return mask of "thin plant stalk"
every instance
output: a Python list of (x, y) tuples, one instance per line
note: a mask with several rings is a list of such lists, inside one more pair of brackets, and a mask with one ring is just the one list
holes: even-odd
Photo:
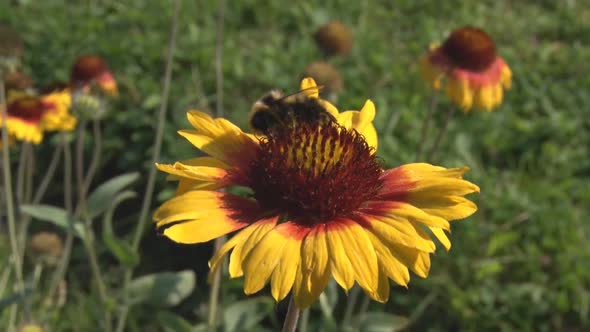
[(34, 147), (31, 145), (27, 152), (28, 156), (27, 157), (27, 163), (25, 173), (25, 182), (24, 203), (31, 203), (33, 189), (34, 177), (33, 179), (36, 163), (34, 151)]
[(41, 181), (37, 187), (37, 190), (32, 200), (32, 204), (38, 204), (42, 199), (46, 192), (58, 166), (64, 145), (60, 143), (55, 148), (49, 164)]
[(417, 162), (420, 159), (426, 144), (426, 135), (428, 132), (430, 124), (438, 106), (438, 92), (434, 91), (432, 96), (430, 102), (427, 114), (423, 121), (421, 130), (420, 141), (416, 152), (415, 159)]
[(443, 125), (436, 138), (429, 152), (427, 157), (427, 161), (431, 162), (435, 161), (433, 159), (438, 151), (441, 143), (444, 139), (448, 131), (449, 124), (455, 112), (456, 107), (451, 106), (447, 112)]
[(282, 332), (295, 332), (297, 327), (300, 311), (300, 309), (295, 305), (294, 301), (294, 297), (292, 296), (289, 303), (288, 309), (282, 330)]
[[(217, 312), (219, 301), (221, 275), (222, 274), (218, 271), (222, 269), (217, 269), (212, 277), (209, 300), (208, 313), (208, 330), (212, 332), (216, 330)], [(214, 243), (213, 252), (217, 252), (220, 249), (224, 242), (219, 240), (219, 237)]]
[[(22, 142), (17, 171), (16, 194), (16, 205), (18, 206), (28, 203), (25, 197), (25, 195), (28, 179), (27, 180), (29, 159), (30, 155), (29, 151), (32, 145), (28, 142)], [(18, 238), (17, 242), (19, 245), (19, 254), (20, 260), (22, 263), (26, 244), (25, 244), (28, 225), (28, 217), (24, 217), (19, 213), (17, 217), (19, 220), (17, 234)]]
[(310, 309), (305, 309), (301, 314), (301, 315), (299, 327), (299, 332), (307, 332), (308, 328), (309, 319), (310, 313)]
[(78, 195), (78, 203), (74, 214), (75, 218), (80, 217), (84, 220), (84, 239), (82, 241), (90, 261), (90, 265), (92, 274), (97, 286), (100, 300), (104, 308), (105, 320), (105, 331), (111, 331), (111, 322), (110, 309), (108, 305), (108, 296), (99, 265), (97, 255), (94, 246), (94, 239), (91, 227), (91, 219), (87, 216), (86, 205), (86, 195), (84, 183), (85, 179), (84, 172), (84, 143), (86, 132), (86, 121), (82, 120), (79, 125), (76, 146), (76, 160), (75, 164), (76, 170), (76, 179)]
[(18, 164), (17, 172), (16, 191), (16, 200), (17, 204), (22, 204), (24, 195), (25, 185), (25, 173), (27, 161), (28, 154), (27, 150), (31, 147), (29, 142), (23, 142), (21, 145), (20, 154)]
[(351, 289), (348, 297), (347, 298), (347, 302), (343, 318), (342, 325), (341, 327), (343, 328), (349, 324), (351, 322), (352, 318), (353, 311), (356, 306), (360, 292), (360, 288), (356, 286)]
[(6, 212), (8, 224), (9, 238), (16, 279), (16, 286), (17, 290), (23, 290), (22, 264), (19, 253), (17, 239), (16, 228), (15, 211), (13, 199), (12, 184), (12, 180), (9, 150), (8, 143), (8, 135), (5, 118), (7, 120), (7, 111), (5, 91), (5, 81), (0, 76), (0, 107), (3, 121), (2, 122), (2, 142), (3, 146), (2, 151), (2, 165), (6, 204)]
[[(59, 287), (60, 282), (64, 278), (69, 262), (74, 239), (73, 230), (73, 218), (70, 218), (70, 223), (64, 244), (64, 249), (52, 277), (45, 300), (45, 305), (51, 305), (53, 299)], [(72, 164), (71, 149), (70, 145), (67, 141), (64, 133), (61, 134), (64, 157), (64, 204), (68, 216), (72, 216), (73, 209), (72, 186)]]
[[(178, 26), (179, 15), (181, 6), (181, 0), (175, 0), (173, 15), (171, 21), (171, 31), (167, 53), (164, 79), (162, 91), (162, 97), (158, 115), (156, 132), (152, 160), (152, 165), (159, 161), (167, 110), (172, 74), (174, 52), (176, 47), (176, 43)], [(156, 168), (151, 166), (149, 173), (140, 213), (131, 244), (134, 251), (138, 250), (148, 214), (151, 204), (155, 184)], [(117, 324), (116, 331), (123, 332), (129, 309), (129, 304), (126, 300), (120, 312)], [(127, 268), (125, 272), (123, 283), (123, 291), (127, 288), (133, 275), (133, 268)]]
[(111, 312), (107, 290), (101, 274), (97, 256), (94, 245), (94, 236), (91, 228), (91, 224), (88, 218), (85, 223), (84, 232), (84, 238), (82, 242), (84, 245), (88, 255), (92, 273), (96, 282), (100, 299), (104, 310), (104, 314), (105, 326), (104, 331), (108, 332), (112, 331)]
[(84, 143), (86, 132), (86, 120), (81, 120), (78, 126), (77, 132), (77, 136), (75, 149), (75, 163), (76, 179), (78, 195), (78, 201), (75, 213), (78, 217), (85, 208), (84, 181)]
[[(218, 16), (217, 21), (216, 44), (215, 69), (216, 79), (216, 117), (222, 117), (224, 114), (223, 101), (223, 85), (224, 81), (223, 70), (223, 56), (225, 13), (225, 0), (218, 0)], [(221, 276), (221, 269), (217, 269), (213, 274), (212, 283), (209, 296), (208, 317), (208, 325), (209, 331), (215, 331), (217, 314), (219, 307), (219, 299)], [(226, 241), (226, 236), (223, 236), (216, 239), (214, 243), (214, 252), (217, 252)]]
[(89, 189), (98, 167), (100, 161), (100, 157), (102, 152), (102, 137), (101, 133), (100, 120), (94, 120), (93, 123), (94, 148), (92, 158), (85, 178), (83, 184), (83, 193), (85, 197)]

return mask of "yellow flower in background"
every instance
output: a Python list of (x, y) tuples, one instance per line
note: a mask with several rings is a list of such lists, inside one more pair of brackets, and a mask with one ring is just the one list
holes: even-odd
[(423, 78), (429, 82), (434, 89), (438, 90), (444, 87), (447, 95), (460, 107), (467, 112), (474, 108), (486, 111), (491, 111), (502, 102), (504, 89), (509, 89), (511, 85), (512, 73), (508, 66), (501, 57), (497, 56), (495, 43), (487, 33), (477, 28), (467, 26), (453, 31), (449, 37), (440, 45), (433, 45), (429, 52), (419, 61)]
[(75, 117), (70, 112), (72, 101), (71, 95), (69, 89), (65, 88), (57, 89), (50, 90), (43, 94), (40, 98), (46, 110), (42, 119), (42, 124), (45, 130), (52, 131), (71, 131), (75, 128), (77, 121)]
[[(272, 296), (279, 302), (291, 292), (298, 308), (306, 308), (315, 301), (332, 278), (347, 291), (356, 282), (373, 300), (387, 302), (390, 292), (389, 279), (405, 287), (410, 280), (409, 269), (421, 277), (427, 277), (430, 266), (430, 254), (436, 250), (432, 235), (448, 250), (451, 245), (446, 233), (450, 231), (450, 221), (467, 217), (476, 211), (476, 205), (462, 196), (479, 191), (479, 187), (461, 178), (467, 168), (448, 169), (423, 163), (409, 164), (387, 170), (382, 168), (376, 156), (377, 137), (373, 123), (376, 108), (369, 99), (360, 111), (339, 112), (331, 103), (317, 99), (337, 120), (320, 126), (316, 123), (300, 123), (275, 130), (262, 138), (247, 134), (225, 119), (212, 117), (202, 112), (190, 111), (187, 118), (195, 129), (178, 131), (181, 135), (209, 156), (168, 164), (157, 164), (158, 168), (180, 181), (177, 195), (160, 206), (153, 217), (163, 235), (178, 243), (202, 243), (239, 230), (209, 261), (211, 271), (218, 269), (223, 257), (231, 251), (229, 263), (229, 277), (245, 277), (245, 294), (257, 293), (270, 281)], [(252, 191), (251, 197), (242, 197), (226, 192), (214, 191), (232, 186), (249, 187)], [(318, 98), (318, 88), (310, 78), (303, 80), (301, 87), (309, 98)]]
[(19, 141), (23, 141), (38, 144), (43, 140), (43, 128), (41, 124), (43, 116), (46, 110), (41, 101), (38, 97), (27, 95), (12, 96), (7, 106), (7, 118), (4, 119), (0, 112), (0, 126), (6, 120), (7, 133)]
[(96, 84), (101, 91), (113, 96), (118, 94), (117, 84), (107, 65), (101, 57), (96, 55), (84, 55), (77, 58), (73, 66), (71, 74), (71, 85), (74, 90), (81, 90), (87, 93), (90, 92), (92, 85)]

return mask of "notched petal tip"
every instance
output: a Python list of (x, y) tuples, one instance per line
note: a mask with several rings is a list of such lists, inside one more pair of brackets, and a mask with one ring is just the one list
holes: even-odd
[(307, 96), (314, 98), (319, 98), (319, 89), (314, 79), (310, 77), (306, 77), (304, 78), (303, 78), (300, 84), (300, 90), (304, 92)]

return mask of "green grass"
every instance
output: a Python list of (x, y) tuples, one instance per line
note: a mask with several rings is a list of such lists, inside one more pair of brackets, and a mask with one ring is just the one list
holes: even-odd
[[(476, 331), (582, 331), (590, 328), (590, 225), (590, 111), (590, 8), (581, 1), (363, 1), (325, 1), (280, 3), (249, 0), (227, 3), (224, 51), (224, 109), (231, 120), (245, 128), (251, 103), (272, 87), (294, 92), (306, 64), (323, 57), (310, 38), (316, 28), (329, 19), (338, 18), (353, 28), (355, 43), (352, 55), (328, 60), (340, 70), (346, 86), (337, 103), (343, 109), (359, 109), (367, 97), (377, 104), (376, 126), (380, 137), (379, 155), (388, 167), (413, 161), (430, 95), (418, 74), (417, 60), (431, 41), (440, 40), (456, 27), (467, 24), (481, 26), (493, 36), (501, 53), (514, 72), (513, 88), (505, 96), (504, 104), (493, 113), (456, 114), (440, 153), (438, 163), (447, 167), (467, 165), (473, 169), (466, 177), (481, 186), (481, 194), (474, 197), (480, 209), (472, 218), (454, 223), (451, 252), (437, 251), (428, 280), (413, 276), (408, 289), (395, 288), (387, 305), (372, 303), (369, 308), (417, 318), (410, 330), (423, 331), (469, 330)], [(159, 101), (172, 6), (166, 1), (89, 1), (83, 3), (23, 0), (0, 4), (0, 19), (19, 29), (26, 43), (25, 70), (41, 84), (68, 79), (70, 65), (80, 53), (99, 53), (107, 59), (122, 89), (104, 126), (105, 152), (99, 175), (102, 180), (131, 170), (147, 174)], [(216, 1), (184, 2), (182, 11), (162, 160), (171, 161), (192, 157), (198, 152), (175, 131), (189, 126), (184, 115), (188, 108), (215, 109), (215, 76), (214, 72)], [(210, 246), (177, 246), (148, 230), (142, 247), (140, 273), (189, 268), (197, 270), (197, 289), (181, 305), (167, 309), (194, 323), (203, 322), (208, 293), (206, 275)], [(97, 308), (96, 291), (83, 282), (90, 275), (80, 244), (68, 274), (70, 290), (62, 315), (48, 321), (57, 330), (91, 330), (101, 318)], [(155, 309), (143, 304), (132, 309), (128, 330), (156, 330), (163, 320), (154, 318)], [(244, 299), (241, 289), (242, 281), (223, 278), (222, 304)], [(100, 261), (111, 286), (117, 286), (120, 270), (102, 247)], [(128, 236), (134, 223), (133, 210), (129, 209), (117, 225), (118, 233)], [(266, 317), (261, 323), (269, 329), (276, 329), (272, 306), (260, 305)], [(160, 174), (157, 189), (160, 201), (170, 196), (171, 187)], [(322, 323), (320, 306), (312, 307), (310, 330), (317, 330)], [(346, 300), (340, 291), (335, 313), (342, 314)], [(451, 106), (445, 98), (435, 119), (440, 124), (444, 110)], [(391, 130), (390, 119), (399, 115), (399, 123)], [(49, 157), (48, 142), (40, 153)]]

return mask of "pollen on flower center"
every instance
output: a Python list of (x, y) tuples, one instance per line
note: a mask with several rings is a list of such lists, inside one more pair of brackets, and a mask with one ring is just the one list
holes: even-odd
[(303, 124), (272, 133), (260, 141), (260, 152), (251, 165), (249, 177), (255, 198), (264, 208), (276, 211), (290, 220), (305, 225), (311, 225), (329, 220), (339, 216), (345, 216), (376, 194), (382, 184), (379, 179), (382, 169), (372, 149), (367, 143), (362, 135), (355, 130), (348, 130), (333, 123), (323, 126)]
[(496, 57), (496, 48), (495, 44), (489, 35), (481, 29), (467, 26), (453, 31), (442, 46), (442, 50), (452, 63), (454, 65), (466, 69), (477, 71), (484, 70), (490, 66), (494, 61)]

